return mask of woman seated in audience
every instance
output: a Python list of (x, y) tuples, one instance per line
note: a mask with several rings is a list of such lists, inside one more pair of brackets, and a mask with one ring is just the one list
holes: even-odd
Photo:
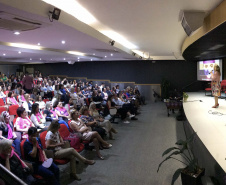
[(12, 91), (11, 90), (8, 94), (7, 101), (7, 105), (19, 105), (19, 104), (16, 100)]
[(108, 97), (108, 96), (106, 88), (103, 88), (103, 92), (102, 90), (103, 96), (103, 100), (107, 101)]
[(74, 104), (78, 105), (79, 106), (83, 106), (85, 104), (84, 99), (84, 98), (79, 97), (75, 91), (75, 89), (73, 88), (71, 88), (70, 96), (72, 99)]
[(39, 104), (39, 108), (42, 110), (46, 109), (45, 108), (45, 103), (42, 99), (42, 96), (37, 96), (36, 102), (35, 103)]
[(31, 120), (36, 127), (39, 128), (44, 128), (46, 123), (46, 120), (43, 114), (42, 115), (42, 111), (41, 113), (39, 109), (39, 104), (35, 103), (32, 105), (31, 118)]
[(112, 126), (111, 122), (108, 120), (106, 120), (102, 117), (100, 115), (97, 109), (96, 108), (96, 104), (93, 102), (92, 101), (89, 107), (89, 112), (92, 117), (97, 121), (98, 126), (103, 127), (109, 135), (109, 139), (113, 139), (113, 134), (111, 133), (115, 133), (116, 134), (117, 132)]
[(12, 149), (13, 142), (12, 140), (4, 139), (0, 141), (0, 163), (15, 175), (25, 182), (25, 183), (29, 185), (33, 183), (35, 181), (33, 177), (29, 174), (31, 171), (33, 166), (29, 165), (31, 167), (29, 168), (25, 162), (21, 160), (17, 153)]
[(8, 95), (8, 94), (11, 90), (11, 86), (8, 86), (6, 91), (4, 92), (7, 97)]
[(98, 157), (103, 160), (104, 158), (100, 153), (99, 149), (101, 143), (101, 146), (105, 148), (109, 148), (113, 146), (112, 145), (103, 140), (100, 135), (96, 131), (92, 131), (91, 127), (87, 127), (79, 117), (79, 112), (77, 111), (73, 111), (71, 114), (71, 118), (72, 120), (70, 124), (71, 129), (76, 133), (77, 132), (81, 133), (82, 135), (82, 139), (88, 141), (93, 142), (95, 146), (96, 152)]
[(13, 141), (13, 146), (18, 154), (19, 154), (19, 156), (21, 155), (20, 150), (20, 140), (19, 140), (21, 136), (22, 135), (19, 135), (19, 139), (17, 139), (17, 136), (18, 132), (17, 134), (13, 131), (14, 129), (13, 130), (13, 125), (10, 121), (10, 116), (8, 112), (7, 111), (3, 111), (1, 114), (0, 121), (0, 137), (4, 139), (9, 139)]
[(64, 158), (70, 159), (70, 176), (76, 180), (81, 180), (76, 174), (76, 158), (84, 163), (90, 165), (92, 165), (96, 162), (92, 160), (89, 160), (80, 155), (75, 149), (69, 146), (66, 146), (67, 141), (64, 141), (60, 135), (59, 131), (60, 125), (57, 120), (54, 120), (50, 125), (45, 139), (46, 141), (46, 145), (47, 149), (51, 149), (55, 151), (54, 156), (54, 158), (59, 159), (66, 159)]
[(80, 109), (81, 118), (80, 116), (80, 118), (86, 125), (87, 126), (91, 127), (92, 129), (92, 131), (97, 131), (102, 138), (104, 138), (105, 134), (105, 130), (102, 127), (98, 126), (98, 124), (97, 120), (96, 120), (89, 114), (89, 110), (88, 107), (84, 106)]
[(68, 123), (63, 120), (64, 119), (60, 120), (59, 121), (58, 116), (54, 108), (53, 109), (52, 101), (51, 103), (50, 101), (46, 103), (46, 109), (44, 111), (44, 116), (46, 119), (46, 121), (49, 121), (58, 120), (59, 123), (62, 124), (66, 125), (69, 131), (70, 131), (70, 129)]
[(6, 97), (6, 96), (3, 91), (2, 86), (0, 86), (0, 98), (5, 99)]
[(97, 103), (96, 106), (96, 108), (101, 109), (102, 108), (101, 104), (102, 106), (101, 102), (102, 104), (103, 99), (101, 95), (101, 91), (100, 90), (99, 94), (97, 90), (93, 90), (92, 99), (92, 101)]
[(117, 95), (110, 95), (108, 98), (107, 104), (107, 108), (110, 110), (111, 109), (117, 109), (117, 113), (121, 116), (121, 120), (124, 120), (124, 123), (128, 123), (126, 124), (130, 123), (127, 119), (126, 121), (126, 117), (129, 116), (131, 118), (135, 116), (131, 114), (128, 110), (118, 106), (117, 107), (113, 101), (114, 97), (115, 96)]
[[(32, 102), (36, 102), (34, 101), (36, 100), (38, 95), (38, 91), (37, 87), (34, 87), (34, 88), (31, 93), (30, 95), (30, 99)], [(35, 86), (36, 86), (36, 85), (35, 84)]]
[(81, 88), (79, 87), (77, 87), (77, 94), (81, 99), (82, 97), (84, 101), (84, 98), (86, 98), (82, 93)]
[(20, 107), (17, 109), (17, 113), (18, 117), (17, 116), (16, 121), (14, 125), (15, 131), (23, 132), (22, 133), (22, 137), (23, 139), (28, 137), (27, 133), (29, 128), (32, 127), (34, 127), (34, 125), (31, 120), (27, 117), (27, 113), (25, 109), (26, 108)]
[(22, 89), (21, 88), (18, 96), (18, 100), (20, 104), (21, 102), (21, 104), (26, 101), (24, 96), (24, 92), (26, 92)]
[(32, 101), (30, 101), (30, 95), (29, 94), (25, 94), (24, 96), (25, 100), (23, 103), (23, 106), (27, 112), (28, 113), (30, 114), (32, 109), (32, 105), (33, 105)]
[(73, 108), (74, 104), (73, 106), (73, 101), (71, 97), (68, 101), (64, 102), (65, 105), (64, 106), (68, 113), (70, 113), (71, 108)]
[(69, 113), (66, 108), (63, 107), (63, 103), (59, 101), (55, 101), (55, 103), (53, 107), (54, 107), (56, 112), (58, 116), (59, 121), (60, 120), (64, 120), (67, 124), (68, 123), (69, 115)]
[(58, 185), (60, 184), (59, 179), (59, 169), (56, 164), (52, 163), (50, 163), (48, 168), (43, 166), (44, 161), (48, 161), (48, 159), (44, 151), (40, 140), (38, 137), (38, 135), (37, 128), (33, 127), (30, 127), (28, 131), (28, 138), (24, 143), (23, 150), (24, 148), (24, 155), (26, 160), (32, 163), (34, 174), (41, 175), (39, 176), (43, 177), (46, 182), (46, 184), (53, 185)]

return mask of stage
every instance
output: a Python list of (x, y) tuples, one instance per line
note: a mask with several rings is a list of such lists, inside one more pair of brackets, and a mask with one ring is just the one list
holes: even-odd
[[(205, 147), (223, 170), (226, 172), (226, 118), (226, 103), (225, 99), (219, 99), (219, 108), (211, 108), (214, 104), (214, 97), (209, 96), (205, 96), (205, 92), (194, 92), (192, 93), (187, 93), (189, 96), (188, 101), (183, 103), (183, 106), (185, 114), (189, 123), (192, 128), (197, 134), (199, 138)], [(208, 113), (209, 111), (216, 112), (220, 113), (225, 115), (216, 114), (212, 114)], [(208, 164), (209, 162), (207, 159), (206, 163)], [(212, 166), (213, 169), (217, 166)], [(198, 101), (201, 100), (202, 102)], [(204, 149), (199, 149), (202, 150)]]

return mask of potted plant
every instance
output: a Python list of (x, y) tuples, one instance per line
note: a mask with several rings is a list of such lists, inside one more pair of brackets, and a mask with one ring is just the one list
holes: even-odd
[(186, 92), (183, 92), (183, 97), (185, 102), (186, 102), (189, 96), (188, 95)]
[[(205, 170), (198, 165), (198, 161), (194, 156), (190, 147), (190, 143), (194, 140), (194, 137), (196, 133), (194, 133), (186, 140), (179, 140), (174, 144), (178, 145), (175, 147), (171, 147), (164, 151), (162, 155), (162, 157), (166, 155), (168, 155), (159, 165), (157, 171), (157, 173), (164, 162), (170, 159), (176, 160), (187, 166), (184, 168), (180, 168), (176, 170), (172, 178), (172, 180), (171, 185), (173, 185), (181, 173), (181, 175), (182, 185), (202, 185), (201, 178), (204, 174)], [(176, 158), (177, 155), (181, 155), (184, 160), (184, 161), (181, 160)]]

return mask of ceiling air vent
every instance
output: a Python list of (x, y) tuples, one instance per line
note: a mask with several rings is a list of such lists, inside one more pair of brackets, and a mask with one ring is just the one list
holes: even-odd
[(24, 17), (19, 16), (12, 14), (6, 12), (0, 11), (0, 29), (8, 30), (13, 31), (25, 31), (37, 29), (44, 26), (48, 25), (48, 24), (38, 21), (29, 19)]

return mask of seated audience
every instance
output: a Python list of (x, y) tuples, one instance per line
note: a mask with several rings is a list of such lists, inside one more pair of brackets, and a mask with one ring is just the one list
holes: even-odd
[(68, 123), (69, 115), (69, 114), (66, 108), (64, 108), (62, 102), (56, 101), (55, 102), (55, 103), (53, 107), (54, 107), (56, 112), (58, 116), (59, 121), (60, 120), (64, 120), (67, 124)]
[(32, 109), (32, 105), (33, 105), (32, 101), (30, 101), (30, 95), (29, 94), (25, 94), (24, 96), (25, 100), (23, 103), (23, 106), (28, 113), (30, 114)]
[(62, 139), (59, 132), (60, 124), (55, 119), (50, 125), (45, 139), (46, 141), (46, 145), (47, 149), (51, 149), (54, 150), (54, 158), (59, 159), (70, 159), (70, 176), (76, 180), (81, 180), (76, 174), (76, 158), (84, 163), (90, 165), (92, 165), (96, 162), (92, 160), (89, 160), (80, 155), (75, 149), (69, 146), (65, 146), (67, 142)]
[(68, 123), (63, 120), (64, 119), (59, 120), (58, 117), (58, 116), (54, 108), (53, 107), (52, 102), (47, 102), (46, 105), (46, 109), (44, 111), (44, 116), (46, 119), (46, 121), (49, 121), (58, 120), (59, 123), (62, 124), (66, 125), (69, 131), (70, 131), (70, 129)]
[(103, 117), (102, 118), (96, 108), (96, 104), (93, 102), (92, 101), (89, 107), (89, 112), (92, 117), (97, 121), (97, 125), (104, 128), (109, 135), (109, 139), (113, 139), (113, 134), (111, 133), (117, 133), (117, 132), (112, 126), (111, 122), (109, 120), (105, 120)]
[(26, 101), (24, 96), (24, 92), (26, 92), (22, 89), (21, 88), (18, 96), (18, 100), (20, 104), (21, 104)]
[(59, 169), (55, 163), (54, 165), (53, 161), (48, 168), (43, 166), (42, 163), (48, 160), (44, 151), (40, 140), (38, 137), (38, 135), (37, 128), (33, 127), (30, 127), (28, 131), (28, 136), (29, 136), (25, 142), (23, 147), (24, 151), (25, 159), (32, 163), (34, 174), (36, 174), (42, 176), (47, 182), (47, 184), (54, 185), (58, 185), (60, 184), (59, 179)]
[(79, 112), (77, 111), (73, 111), (71, 114), (71, 116), (72, 120), (70, 124), (71, 128), (75, 133), (77, 132), (82, 134), (82, 139), (88, 141), (93, 142), (95, 146), (96, 152), (98, 157), (103, 160), (104, 158), (100, 153), (99, 149), (101, 145), (101, 147), (108, 148), (112, 147), (112, 145), (103, 140), (100, 135), (96, 131), (92, 131), (91, 127), (87, 127), (79, 117)]
[(102, 127), (98, 126), (98, 124), (97, 120), (94, 119), (89, 113), (88, 107), (84, 106), (80, 109), (81, 118), (80, 116), (80, 118), (86, 125), (87, 126), (92, 128), (92, 131), (97, 131), (102, 138), (104, 138), (105, 134), (105, 130)]
[(6, 98), (6, 96), (3, 91), (2, 87), (0, 85), (0, 98), (4, 98), (2, 99)]
[(27, 113), (25, 109), (26, 108), (20, 107), (17, 109), (17, 113), (18, 117), (17, 116), (16, 121), (14, 125), (15, 131), (23, 132), (22, 133), (22, 138), (26, 138), (28, 137), (27, 133), (29, 128), (32, 127), (34, 127), (34, 125), (31, 120), (27, 117)]

